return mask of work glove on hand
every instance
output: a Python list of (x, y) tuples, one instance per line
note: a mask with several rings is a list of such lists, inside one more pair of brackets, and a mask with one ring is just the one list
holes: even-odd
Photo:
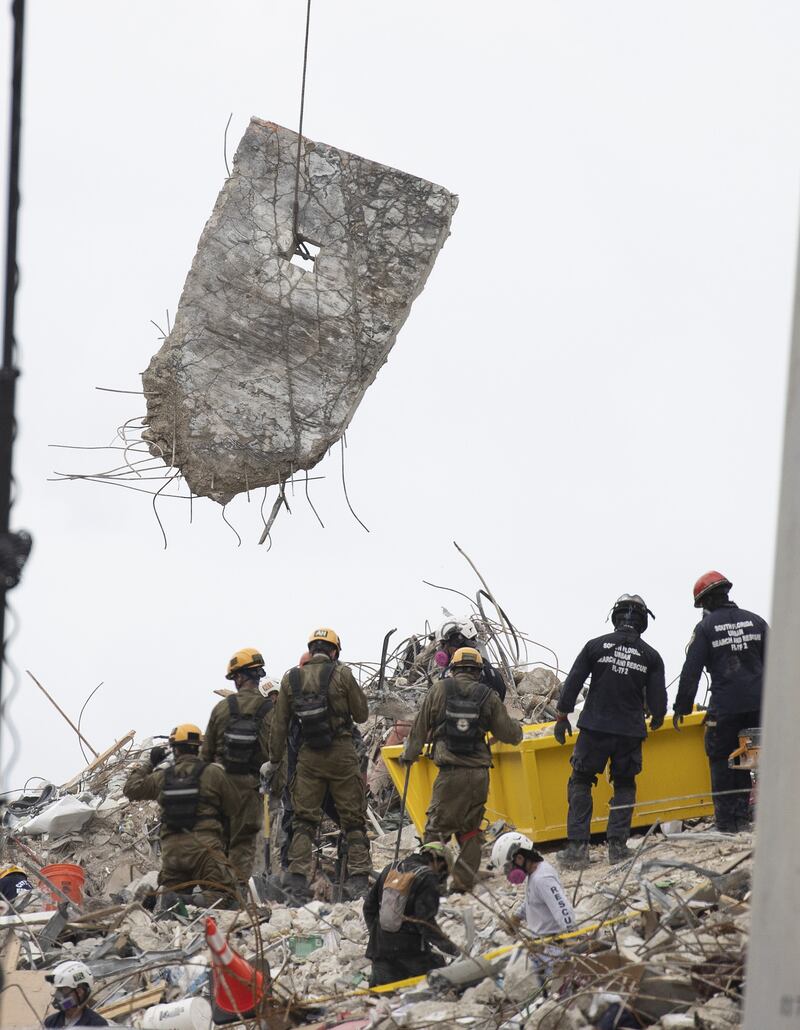
[(460, 953), (459, 948), (452, 942), (448, 940), (438, 940), (436, 943), (436, 947), (442, 952), (451, 956), (458, 956)]
[(663, 725), (665, 716), (652, 716), (650, 722), (650, 730), (654, 731), (658, 729)]
[(167, 749), (163, 746), (159, 745), (151, 748), (149, 758), (151, 767), (154, 768), (164, 761), (167, 755)]
[(674, 712), (672, 720), (674, 729), (680, 731), (680, 725), (684, 719), (684, 715)]
[(560, 745), (565, 745), (567, 734), (572, 735), (572, 729), (567, 715), (559, 715), (559, 716), (554, 726), (553, 735)]
[(415, 763), (416, 759), (415, 757), (408, 757), (404, 754), (401, 754), (398, 759), (399, 763), (404, 767), (410, 767)]

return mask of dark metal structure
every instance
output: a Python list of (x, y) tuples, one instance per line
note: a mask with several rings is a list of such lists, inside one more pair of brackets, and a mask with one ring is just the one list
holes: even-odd
[(7, 217), (3, 349), (0, 371), (0, 716), (2, 712), (2, 679), (5, 660), (5, 623), (7, 591), (17, 585), (32, 544), (30, 535), (23, 531), (11, 532), (10, 517), (13, 502), (13, 448), (16, 429), (15, 412), (16, 383), (19, 373), (16, 363), (15, 322), (15, 306), (18, 281), (17, 252), (18, 217), (20, 202), (19, 180), (22, 112), (23, 46), (25, 0), (12, 0), (12, 15), (14, 23)]

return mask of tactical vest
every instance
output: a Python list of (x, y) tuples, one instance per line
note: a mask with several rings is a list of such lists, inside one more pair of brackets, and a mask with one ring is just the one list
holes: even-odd
[(201, 795), (200, 780), (207, 764), (199, 760), (184, 772), (174, 767), (165, 770), (164, 784), (159, 800), (164, 825), (171, 831), (193, 830), (198, 818), (197, 811)]
[(223, 766), (228, 773), (235, 774), (257, 773), (264, 757), (260, 756), (259, 743), (259, 735), (261, 724), (264, 718), (273, 707), (273, 702), (267, 698), (254, 713), (247, 714), (241, 712), (237, 695), (232, 695), (227, 698), (229, 718), (223, 732)]
[(336, 662), (330, 662), (329, 667), (323, 671), (320, 681), (318, 693), (307, 693), (302, 690), (300, 668), (294, 667), (290, 670), (289, 679), (293, 700), (294, 713), (300, 722), (302, 741), (314, 750), (323, 750), (331, 747), (334, 738), (329, 701), (329, 686), (336, 668)]
[(452, 679), (448, 678), (445, 682), (446, 692), (443, 732), (448, 750), (457, 755), (470, 755), (476, 751), (481, 741), (479, 722), (482, 707), (490, 692), (490, 688), (483, 684), (476, 683), (467, 697), (463, 696)]

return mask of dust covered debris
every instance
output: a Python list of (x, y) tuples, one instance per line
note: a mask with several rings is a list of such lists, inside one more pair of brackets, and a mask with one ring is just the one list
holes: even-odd
[(319, 253), (302, 267), (292, 261), (297, 241), (292, 227), (298, 135), (288, 129), (253, 117), (238, 148), (232, 169), (202, 234), (171, 331), (143, 375), (149, 427), (144, 434), (152, 453), (182, 472), (193, 492), (225, 503), (239, 492), (284, 482), (295, 470), (312, 468), (344, 432), (364, 394), (384, 362), (449, 233), (458, 198), (440, 186), (325, 144), (302, 138), (298, 206), (298, 234)]

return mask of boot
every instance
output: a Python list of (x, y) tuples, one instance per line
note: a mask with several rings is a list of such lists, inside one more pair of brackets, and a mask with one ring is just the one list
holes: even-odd
[(569, 840), (566, 849), (556, 853), (556, 857), (560, 865), (567, 869), (580, 869), (588, 867), (590, 863), (588, 852), (588, 841), (577, 841)]
[(627, 847), (626, 841), (620, 838), (609, 837), (607, 840), (608, 848), (608, 860), (610, 864), (616, 864), (627, 860), (631, 857), (631, 853)]
[(365, 898), (369, 890), (369, 877), (367, 873), (350, 875), (346, 880), (344, 884), (345, 897), (352, 901)]
[(284, 886), (283, 888), (286, 900), (285, 902), (288, 907), (300, 907), (309, 902), (312, 898), (308, 885), (306, 877), (300, 874), (287, 873), (284, 879)]

